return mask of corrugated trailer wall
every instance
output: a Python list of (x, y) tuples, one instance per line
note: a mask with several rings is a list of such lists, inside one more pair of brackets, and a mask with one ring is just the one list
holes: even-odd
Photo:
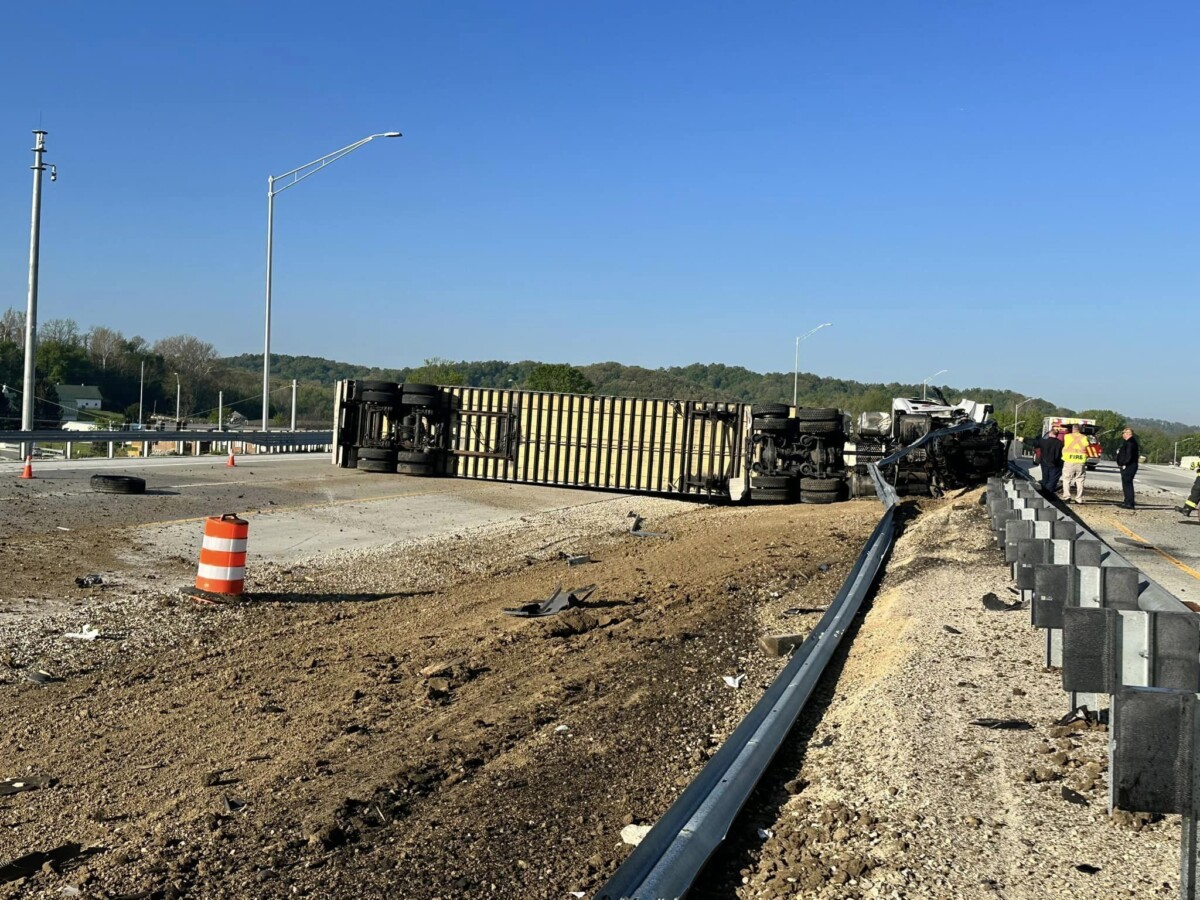
[(452, 398), (446, 447), (450, 452), (447, 471), (455, 476), (515, 482), (647, 492), (727, 495), (729, 479), (742, 476), (748, 409), (744, 404), (644, 399), (451, 386), (441, 391)]

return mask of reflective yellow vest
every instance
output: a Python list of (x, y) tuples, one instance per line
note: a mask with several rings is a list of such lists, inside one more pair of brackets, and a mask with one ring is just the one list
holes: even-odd
[(1081, 433), (1077, 434), (1072, 433), (1065, 436), (1063, 442), (1063, 460), (1067, 463), (1085, 463), (1088, 458), (1088, 446), (1089, 442), (1087, 436)]

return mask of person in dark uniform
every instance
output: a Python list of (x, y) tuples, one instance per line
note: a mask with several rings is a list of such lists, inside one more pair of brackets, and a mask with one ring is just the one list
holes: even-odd
[(1200, 503), (1200, 475), (1197, 475), (1190, 492), (1190, 494), (1183, 506), (1175, 507), (1176, 511), (1186, 516), (1190, 516), (1198, 507)]
[(1054, 424), (1049, 433), (1038, 440), (1037, 445), (1038, 454), (1041, 471), (1041, 486), (1044, 493), (1053, 494), (1057, 490), (1063, 467), (1063, 444), (1060, 425)]
[(1135, 509), (1135, 504), (1133, 483), (1138, 469), (1140, 457), (1140, 448), (1132, 428), (1126, 427), (1123, 433), (1123, 441), (1116, 453), (1116, 461), (1120, 469), (1124, 500), (1121, 506), (1126, 509)]

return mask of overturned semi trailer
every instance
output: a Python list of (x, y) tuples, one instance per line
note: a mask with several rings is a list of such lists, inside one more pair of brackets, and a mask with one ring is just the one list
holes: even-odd
[(846, 498), (841, 450), (845, 435), (841, 411), (797, 409), (786, 405), (631, 398), (536, 391), (347, 380), (336, 385), (333, 464), (375, 473), (453, 477), (654, 494), (693, 496), (711, 501), (800, 502), (826, 503)]

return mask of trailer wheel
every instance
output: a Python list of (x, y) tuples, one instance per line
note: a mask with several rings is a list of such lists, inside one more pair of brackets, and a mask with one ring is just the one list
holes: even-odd
[(827, 492), (820, 492), (810, 491), (801, 493), (801, 503), (812, 504), (829, 504), (837, 502), (841, 499), (841, 491)]
[(798, 421), (798, 429), (801, 434), (819, 435), (838, 434), (842, 433), (842, 424), (840, 420), (836, 421)]
[(752, 419), (752, 429), (766, 433), (785, 433), (788, 429), (788, 424), (790, 420), (783, 418), (756, 417)]
[(831, 492), (838, 492), (842, 489), (843, 483), (842, 478), (813, 478), (807, 477), (801, 479), (800, 484), (801, 493), (812, 492), (824, 493)]
[(787, 502), (791, 497), (789, 490), (771, 489), (756, 489), (752, 488), (750, 494), (750, 501), (766, 503)]
[(371, 473), (391, 473), (394, 469), (396, 464), (383, 460), (375, 460), (360, 458), (357, 467), (361, 471)]
[(418, 476), (429, 476), (433, 474), (433, 468), (432, 464), (426, 463), (414, 463), (398, 462), (395, 467), (395, 471), (399, 474)]
[(91, 476), (89, 483), (92, 490), (96, 492), (124, 494), (141, 494), (145, 492), (146, 483), (144, 479), (136, 476), (112, 475), (95, 474)]
[(437, 385), (425, 383), (404, 383), (401, 387), (401, 393), (420, 394), (429, 394), (436, 395), (439, 391)]
[(397, 451), (395, 458), (396, 462), (413, 465), (422, 465), (433, 466), (432, 454), (424, 451)]
[(395, 392), (388, 392), (372, 390), (362, 390), (360, 397), (363, 402), (391, 405), (395, 403), (397, 396)]
[(793, 482), (793, 477), (788, 475), (759, 475), (751, 477), (751, 491), (763, 489), (774, 490), (788, 490), (791, 486)]
[(358, 455), (359, 459), (365, 459), (375, 461), (386, 461), (395, 462), (396, 451), (391, 449), (368, 447), (359, 448)]
[(787, 418), (790, 413), (790, 408), (787, 404), (771, 403), (766, 404), (758, 404), (752, 405), (751, 410), (752, 416), (768, 418)]
[(403, 405), (431, 410), (436, 409), (438, 405), (438, 399), (436, 395), (428, 394), (401, 394), (401, 402)]
[(377, 380), (364, 380), (357, 383), (358, 387), (360, 391), (370, 391), (380, 393), (387, 393), (395, 396), (399, 391), (399, 386), (397, 383)]
[(842, 420), (842, 414), (840, 410), (835, 408), (797, 408), (796, 414), (795, 418), (802, 422), (835, 422), (840, 423)]

